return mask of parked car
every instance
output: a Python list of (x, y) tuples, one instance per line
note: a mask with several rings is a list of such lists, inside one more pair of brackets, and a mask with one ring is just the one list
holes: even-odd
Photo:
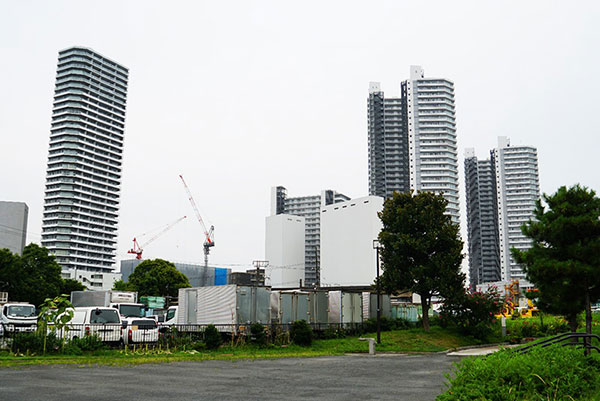
[[(56, 331), (56, 335), (60, 338), (70, 339), (77, 338), (81, 338), (87, 335), (97, 335), (103, 342), (116, 344), (124, 342), (123, 331), (124, 330), (123, 323), (117, 309), (109, 307), (77, 307), (73, 309), (73, 317), (64, 328)], [(50, 324), (48, 330), (50, 332), (54, 331)]]
[(131, 320), (127, 328), (127, 339), (126, 343), (130, 345), (140, 343), (150, 343), (157, 342), (159, 338), (159, 331), (157, 323), (154, 319), (148, 318), (142, 319)]

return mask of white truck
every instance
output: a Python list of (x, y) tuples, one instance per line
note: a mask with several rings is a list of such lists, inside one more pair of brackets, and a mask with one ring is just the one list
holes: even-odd
[(146, 306), (137, 302), (137, 292), (106, 290), (104, 291), (73, 291), (71, 294), (71, 302), (76, 307), (84, 307), (99, 306), (116, 308), (119, 312), (122, 322), (126, 323), (125, 331), (123, 336), (127, 343), (144, 342), (154, 342), (158, 341), (158, 327), (155, 319), (146, 317)]
[(22, 302), (8, 302), (8, 297), (7, 293), (0, 293), (0, 326), (3, 326), (0, 330), (4, 335), (15, 332), (34, 332), (37, 328), (37, 320), (38, 320), (35, 306), (31, 304)]

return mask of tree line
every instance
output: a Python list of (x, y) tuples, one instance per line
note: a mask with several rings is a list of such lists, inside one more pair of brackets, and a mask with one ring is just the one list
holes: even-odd
[[(586, 311), (586, 332), (591, 333), (591, 304), (600, 298), (600, 200), (593, 190), (577, 185), (570, 187), (562, 186), (552, 195), (545, 194), (536, 202), (534, 217), (522, 226), (522, 231), (531, 241), (531, 248), (527, 250), (511, 249), (512, 256), (522, 266), (527, 278), (536, 288), (535, 297), (536, 305), (541, 311), (565, 316), (574, 332), (577, 328), (577, 317), (581, 312)], [(395, 193), (384, 202), (384, 208), (379, 214), (383, 227), (378, 238), (382, 246), (381, 257), (383, 272), (379, 283), (388, 294), (408, 289), (421, 297), (423, 328), (429, 329), (428, 313), (432, 297), (439, 296), (444, 300), (444, 307), (461, 320), (461, 314), (473, 313), (483, 301), (491, 305), (496, 303), (494, 297), (483, 297), (473, 289), (469, 291), (465, 287), (465, 277), (460, 268), (464, 256), (462, 252), (463, 246), (458, 227), (445, 212), (448, 203), (442, 195), (426, 192)], [(472, 322), (478, 321), (463, 316), (461, 321)], [(489, 308), (484, 312), (490, 315)]]

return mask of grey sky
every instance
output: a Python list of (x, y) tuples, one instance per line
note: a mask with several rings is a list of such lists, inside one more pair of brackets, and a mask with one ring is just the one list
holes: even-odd
[(144, 256), (183, 261), (202, 261), (202, 234), (177, 174), (183, 173), (204, 216), (215, 225), (215, 242), (210, 261), (239, 269), (264, 256), (264, 219), (269, 211), (269, 190), (274, 185), (287, 186), (290, 196), (314, 194), (329, 187), (354, 197), (367, 195), (366, 99), (369, 81), (381, 81), (386, 95), (398, 95), (400, 81), (407, 78), (410, 64), (423, 65), (427, 77), (446, 77), (455, 82), (461, 182), (462, 217), (464, 222), (463, 148), (475, 146), (478, 157), (486, 157), (500, 135), (509, 136), (512, 144), (526, 144), (538, 147), (542, 192), (554, 192), (559, 185), (579, 183), (600, 191), (600, 176), (597, 171), (600, 50), (599, 6), (597, 2), (497, 2), (475, 1), (380, 2), (320, 1), (291, 2), (145, 1), (0, 1), (0, 200), (26, 201), (30, 208), (28, 241), (39, 242), (52, 101), (58, 50), (75, 45), (87, 46), (130, 68), (119, 238), (119, 259), (124, 257), (133, 237), (188, 215), (187, 219), (147, 247)]

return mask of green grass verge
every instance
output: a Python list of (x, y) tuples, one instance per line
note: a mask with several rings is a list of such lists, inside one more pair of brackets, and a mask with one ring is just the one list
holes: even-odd
[[(270, 346), (262, 348), (248, 345), (234, 347), (225, 346), (213, 351), (170, 351), (165, 349), (117, 350), (108, 350), (76, 356), (68, 355), (51, 355), (17, 356), (6, 353), (0, 353), (0, 367), (6, 367), (30, 365), (65, 364), (92, 365), (120, 365), (190, 361), (218, 360), (253, 359), (265, 359), (287, 357), (310, 357), (368, 352), (368, 342), (359, 340), (358, 337), (348, 337), (340, 339), (314, 340), (311, 347), (302, 347), (294, 345), (282, 346)], [(421, 329), (414, 329), (385, 332), (381, 333), (382, 344), (377, 346), (377, 352), (404, 353), (413, 353), (436, 352), (458, 347), (478, 344), (476, 340), (462, 336), (454, 330), (432, 327), (429, 333)], [(362, 336), (376, 338), (375, 333), (370, 333)]]

